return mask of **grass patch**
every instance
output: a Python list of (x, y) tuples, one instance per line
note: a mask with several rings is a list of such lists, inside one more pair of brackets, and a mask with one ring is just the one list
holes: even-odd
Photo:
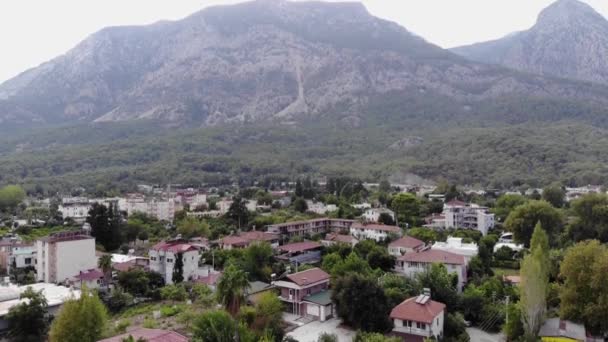
[(492, 268), (493, 272), (496, 274), (502, 274), (506, 276), (519, 276), (519, 269), (515, 269), (499, 268)]

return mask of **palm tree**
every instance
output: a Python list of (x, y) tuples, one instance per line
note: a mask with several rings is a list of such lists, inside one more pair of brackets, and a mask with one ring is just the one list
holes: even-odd
[(239, 312), (241, 304), (245, 300), (246, 292), (250, 285), (247, 277), (247, 273), (239, 269), (231, 263), (225, 270), (218, 282), (217, 287), (217, 292), (218, 302), (222, 303), (230, 314), (234, 316)]
[(102, 271), (104, 274), (104, 282), (107, 286), (108, 285), (111, 279), (112, 275), (112, 256), (109, 254), (103, 254), (98, 260), (98, 266)]

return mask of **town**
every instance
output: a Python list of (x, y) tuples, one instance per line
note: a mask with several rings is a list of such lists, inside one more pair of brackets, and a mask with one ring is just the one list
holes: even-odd
[(605, 227), (608, 196), (601, 186), (570, 188), (554, 184), (541, 189), (476, 189), (441, 183), (433, 185), (392, 184), (385, 180), (373, 184), (350, 178), (305, 179), (262, 186), (258, 184), (225, 186), (139, 185), (137, 191), (104, 198), (87, 195), (86, 189), (76, 189), (64, 196), (44, 198), (13, 185), (0, 188), (1, 231), (0, 268), (4, 278), (0, 287), (0, 330), (9, 339), (69, 340), (79, 328), (87, 331), (85, 341), (226, 341), (238, 336), (238, 341), (474, 341), (533, 340), (602, 341), (608, 332), (605, 279), (608, 259), (608, 231)]

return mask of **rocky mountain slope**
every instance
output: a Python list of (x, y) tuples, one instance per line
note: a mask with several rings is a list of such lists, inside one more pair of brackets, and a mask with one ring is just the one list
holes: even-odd
[(588, 5), (577, 0), (558, 0), (540, 13), (536, 24), (529, 30), (513, 34), (501, 39), (452, 49), (456, 53), (472, 60), (501, 65), (519, 70), (545, 75), (551, 75), (600, 83), (608, 84), (608, 25), (608, 21)]
[[(503, 112), (522, 117), (536, 113), (519, 104), (530, 98), (541, 107), (550, 107), (556, 100), (602, 106), (608, 103), (608, 88), (515, 72), (501, 67), (472, 62), (428, 43), (398, 25), (372, 16), (358, 3), (291, 2), (283, 0), (258, 0), (237, 5), (208, 8), (185, 19), (174, 22), (160, 22), (149, 26), (107, 28), (93, 35), (65, 54), (0, 85), (0, 127), (7, 124), (102, 122), (149, 119), (177, 125), (204, 126), (228, 123), (267, 122), (291, 123), (330, 117), (332, 121), (355, 127), (383, 111), (377, 104), (394, 103), (393, 111), (433, 122), (447, 118), (457, 122), (462, 115), (482, 118)], [(566, 11), (563, 18), (541, 14), (541, 22), (579, 22), (578, 18), (570, 18)], [(572, 5), (572, 0), (559, 2), (554, 12)], [(571, 118), (573, 111), (557, 115), (552, 119)], [(428, 115), (428, 107), (445, 104)], [(500, 103), (502, 108), (488, 107), (487, 103)], [(606, 61), (586, 61), (589, 66)], [(583, 33), (577, 31), (570, 34), (580, 38)], [(444, 117), (430, 116), (440, 112)]]

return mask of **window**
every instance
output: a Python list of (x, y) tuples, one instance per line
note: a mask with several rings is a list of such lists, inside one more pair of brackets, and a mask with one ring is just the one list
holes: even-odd
[(149, 258), (153, 261), (156, 261), (156, 257), (151, 257)]
[(166, 261), (168, 263), (172, 263), (173, 261), (173, 259), (169, 258), (167, 258)]
[(24, 262), (26, 265), (30, 265), (31, 263), (31, 258), (25, 258)]
[(425, 323), (417, 322), (416, 323), (417, 330), (418, 329), (426, 330), (426, 325)]

